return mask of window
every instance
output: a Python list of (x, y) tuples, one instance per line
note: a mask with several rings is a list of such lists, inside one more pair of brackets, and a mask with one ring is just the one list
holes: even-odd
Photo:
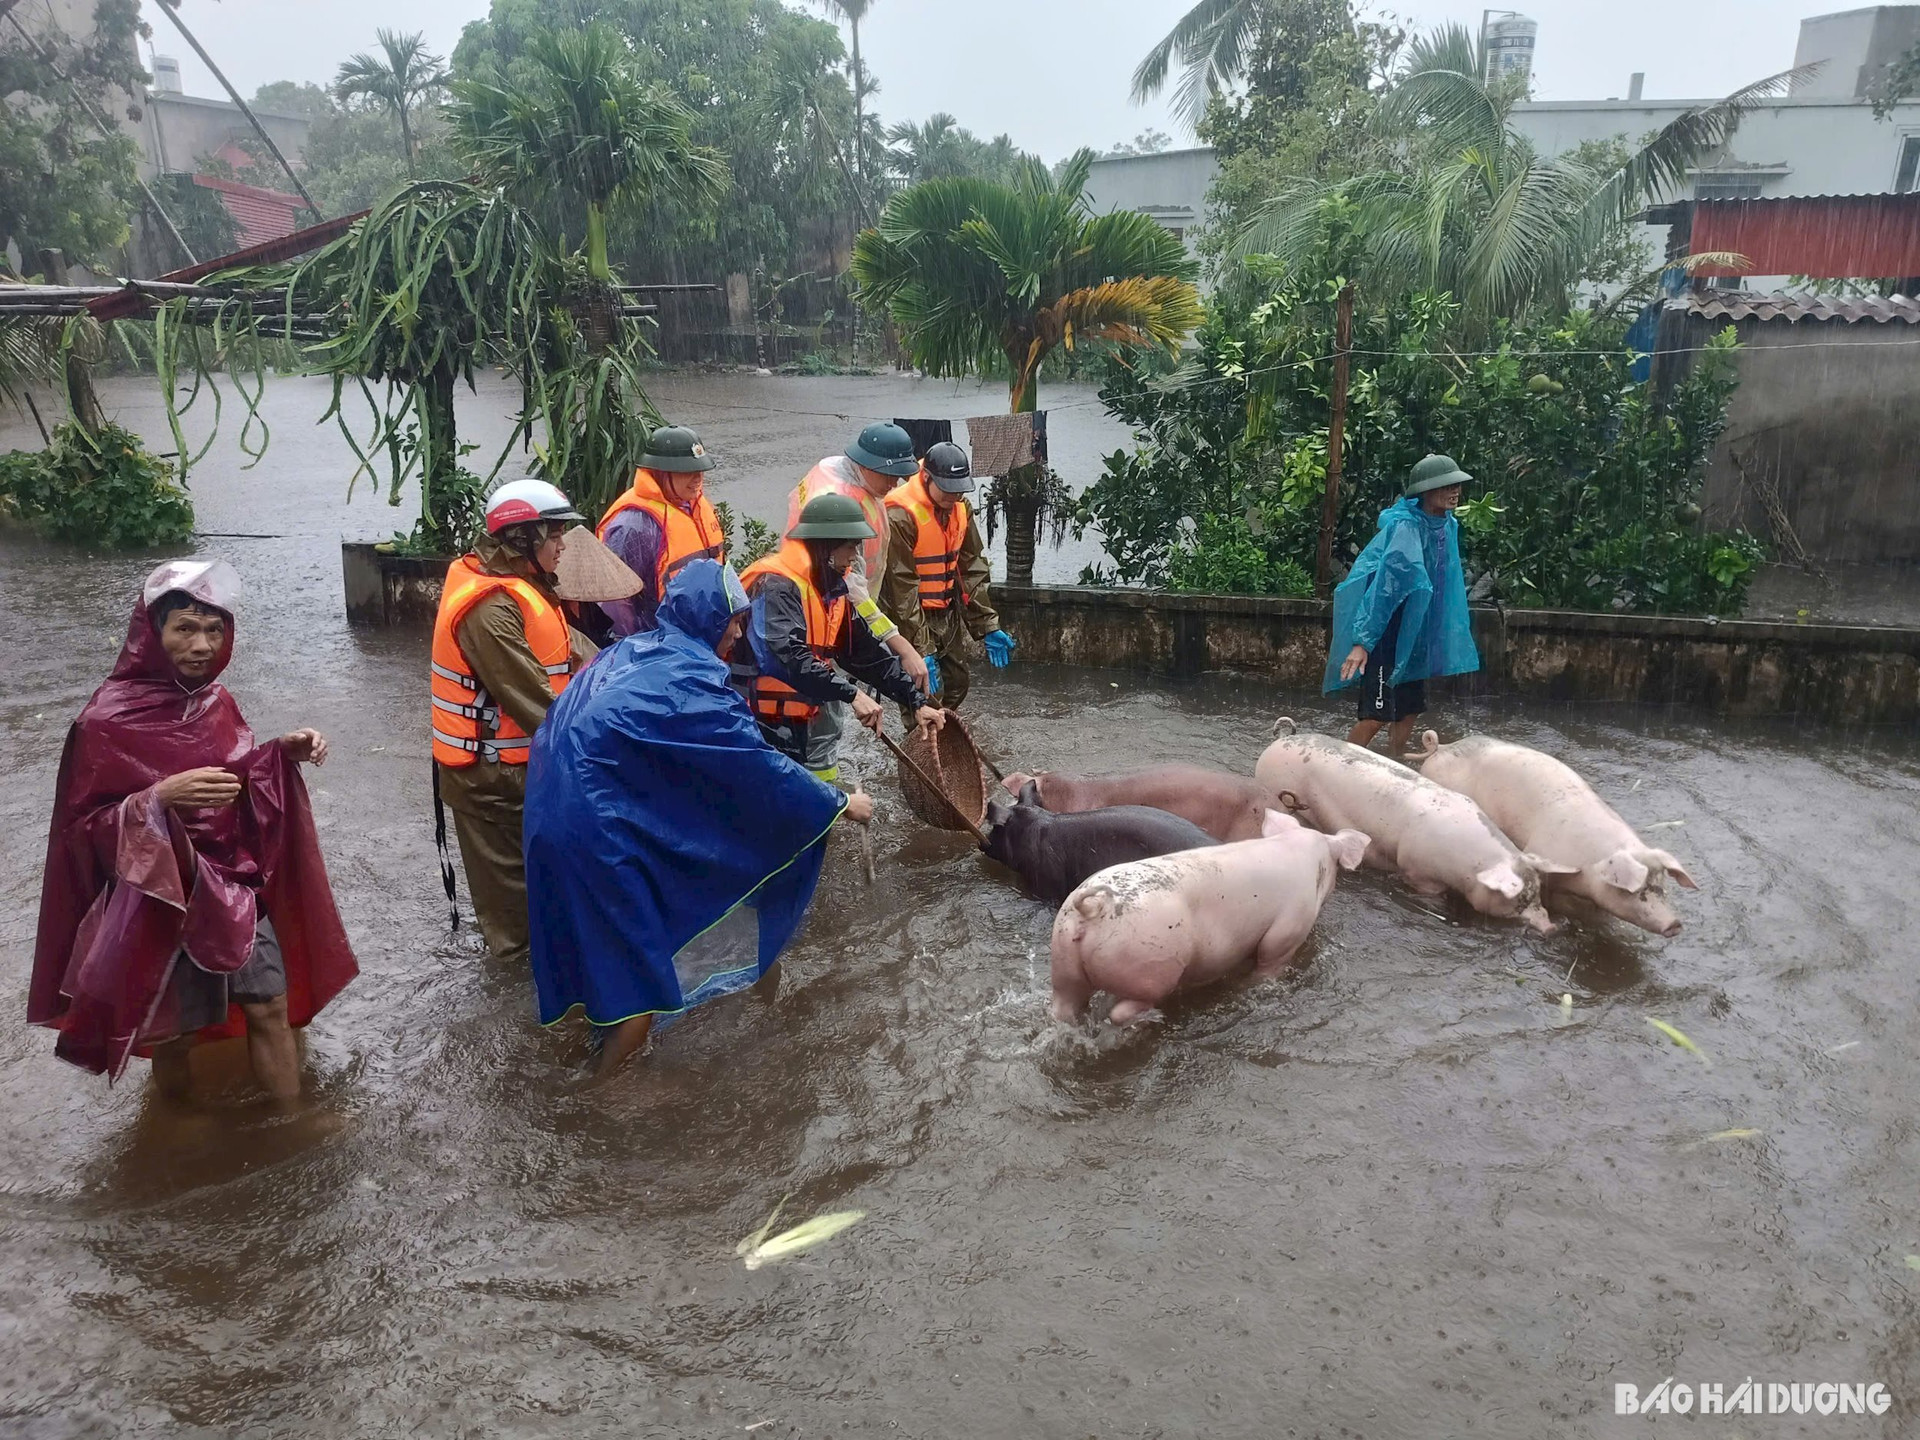
[(1760, 198), (1765, 177), (1757, 173), (1736, 171), (1720, 172), (1696, 172), (1694, 183), (1694, 199), (1699, 200), (1720, 200)]
[(1920, 187), (1920, 136), (1920, 134), (1910, 134), (1902, 138), (1894, 190), (1898, 193), (1911, 193)]

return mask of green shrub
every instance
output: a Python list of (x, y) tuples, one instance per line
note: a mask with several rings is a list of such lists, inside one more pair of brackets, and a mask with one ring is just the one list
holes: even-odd
[(180, 543), (191, 536), (195, 522), (191, 500), (177, 480), (173, 466), (145, 449), (137, 434), (108, 423), (91, 435), (71, 420), (56, 429), (51, 447), (42, 452), (14, 452), (0, 457), (0, 510), (42, 529), (55, 538), (110, 549), (139, 549)]
[(750, 515), (738, 521), (732, 506), (723, 501), (714, 503), (715, 513), (725, 535), (729, 563), (739, 572), (774, 551), (781, 544), (781, 535), (775, 528)]
[[(1480, 592), (1516, 605), (1594, 610), (1737, 614), (1765, 548), (1753, 535), (1699, 529), (1699, 489), (1737, 380), (1731, 329), (1711, 342), (1688, 374), (1663, 396), (1631, 377), (1624, 321), (1582, 312), (1523, 327), (1503, 326), (1472, 348), (1457, 343), (1458, 308), (1445, 296), (1416, 294), (1364, 309), (1356, 316), (1343, 484), (1335, 535), (1335, 564), (1347, 565), (1376, 531), (1379, 512), (1397, 501), (1410, 468), (1430, 451), (1449, 454), (1476, 478), (1459, 513), (1464, 561)], [(1110, 361), (1101, 399), (1135, 430), (1138, 449), (1109, 456), (1105, 474), (1081, 498), (1077, 521), (1099, 530), (1109, 564), (1089, 568), (1082, 581), (1231, 588), (1272, 594), (1270, 568), (1283, 559), (1311, 570), (1324, 498), (1332, 350), (1331, 285), (1271, 284), (1263, 299), (1224, 297), (1198, 335), (1196, 352), (1175, 370)]]

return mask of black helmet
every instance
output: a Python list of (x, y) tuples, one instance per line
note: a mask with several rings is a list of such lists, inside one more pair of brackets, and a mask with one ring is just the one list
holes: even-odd
[(970, 493), (975, 487), (971, 475), (971, 466), (966, 452), (957, 444), (950, 442), (939, 442), (928, 449), (924, 458), (927, 473), (937, 487), (946, 493), (959, 494)]

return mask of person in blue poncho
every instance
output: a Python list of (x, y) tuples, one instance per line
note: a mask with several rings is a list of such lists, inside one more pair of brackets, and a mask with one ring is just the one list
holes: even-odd
[(1425, 679), (1477, 671), (1481, 662), (1472, 637), (1455, 515), (1468, 476), (1449, 456), (1429, 455), (1414, 467), (1404, 497), (1380, 514), (1379, 530), (1334, 593), (1333, 637), (1323, 689), (1329, 694), (1359, 683), (1358, 718), (1347, 739), (1368, 746), (1384, 725), (1390, 725), (1389, 754), (1403, 754), (1426, 703)]
[(613, 1027), (602, 1049), (600, 1075), (608, 1075), (646, 1041), (657, 1015), (671, 1015), (753, 984), (772, 966), (803, 920), (821, 871), (827, 834), (842, 814), (864, 824), (873, 812), (867, 795), (846, 796), (768, 745), (745, 701), (730, 685), (726, 660), (750, 615), (750, 603), (732, 569), (708, 558), (687, 563), (668, 584), (653, 631), (629, 636), (597, 657), (554, 703), (536, 736), (528, 780), (524, 841), (532, 937), (531, 958), (541, 1023), (550, 1026), (578, 1008), (597, 1026)]

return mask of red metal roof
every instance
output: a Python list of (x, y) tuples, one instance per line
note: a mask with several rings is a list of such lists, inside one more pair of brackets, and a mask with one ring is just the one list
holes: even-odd
[(1920, 301), (1903, 295), (1854, 297), (1806, 296), (1783, 294), (1766, 295), (1733, 291), (1713, 291), (1688, 295), (1684, 305), (1689, 314), (1711, 319), (1801, 322), (1805, 320), (1850, 323), (1862, 322), (1920, 324)]
[(257, 246), (293, 233), (296, 229), (297, 215), (305, 209), (305, 204), (298, 196), (240, 182), (196, 174), (193, 178), (195, 185), (219, 192), (223, 203), (239, 226), (244, 246)]
[(1818, 278), (1872, 278), (1920, 276), (1920, 192), (1898, 195), (1825, 196), (1695, 201), (1693, 208), (1690, 253), (1734, 252), (1749, 262), (1743, 270), (1708, 268), (1692, 272), (1697, 275), (1802, 275)]

